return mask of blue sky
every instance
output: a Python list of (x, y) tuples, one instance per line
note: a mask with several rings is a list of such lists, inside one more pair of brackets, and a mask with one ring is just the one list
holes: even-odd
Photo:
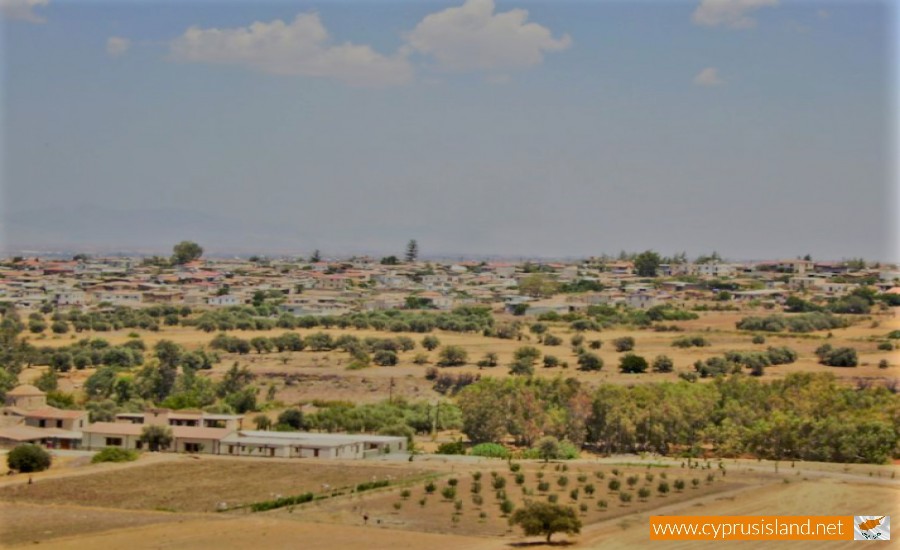
[(648, 249), (694, 255), (714, 250), (733, 258), (792, 257), (898, 259), (894, 172), (895, 16), (888, 2), (796, 2), (772, 0), (709, 0), (661, 2), (527, 2), (476, 0), (449, 2), (119, 2), (115, 4), (42, 0), (2, 0), (3, 248), (169, 248), (177, 236), (196, 239), (212, 251), (397, 253), (409, 238), (418, 239), (425, 254), (488, 254), (563, 257)]

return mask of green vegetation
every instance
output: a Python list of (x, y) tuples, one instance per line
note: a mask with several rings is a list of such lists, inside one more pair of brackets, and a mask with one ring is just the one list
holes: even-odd
[(140, 456), (137, 452), (133, 450), (114, 447), (106, 447), (94, 455), (91, 461), (92, 463), (113, 462), (126, 462), (135, 460)]
[(39, 446), (34, 444), (21, 444), (10, 450), (7, 456), (7, 464), (10, 469), (23, 473), (39, 472), (48, 469), (51, 465), (52, 461), (52, 457), (46, 450)]
[[(461, 391), (458, 402), (462, 415), (462, 431), (475, 443), (496, 443), (511, 436), (521, 445), (531, 446), (546, 435), (569, 440), (578, 448), (584, 444), (604, 453), (630, 453), (650, 451), (668, 455), (674, 452), (698, 452), (703, 445), (719, 456), (728, 457), (748, 454), (769, 459), (790, 459), (835, 462), (862, 462), (881, 463), (899, 455), (900, 430), (893, 419), (900, 415), (900, 400), (885, 387), (846, 387), (830, 374), (790, 373), (783, 379), (765, 383), (743, 375), (717, 376), (711, 384), (680, 382), (650, 383), (631, 387), (605, 384), (591, 392), (575, 379), (482, 379)], [(740, 371), (742, 366), (719, 356), (710, 362)]]
[(560, 532), (571, 534), (579, 534), (582, 526), (581, 520), (577, 516), (576, 510), (572, 507), (533, 501), (527, 501), (525, 505), (514, 512), (509, 520), (510, 525), (519, 525), (526, 536), (546, 536), (546, 542), (549, 543), (553, 534)]
[(742, 330), (754, 331), (777, 332), (787, 331), (798, 333), (806, 333), (821, 330), (828, 330), (847, 327), (849, 323), (845, 319), (827, 313), (814, 312), (810, 313), (804, 313), (788, 316), (775, 314), (765, 317), (757, 317), (753, 316), (745, 317), (736, 324), (737, 329)]

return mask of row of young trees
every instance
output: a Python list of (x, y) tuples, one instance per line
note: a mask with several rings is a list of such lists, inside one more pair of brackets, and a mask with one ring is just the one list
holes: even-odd
[(484, 378), (466, 387), (458, 396), (464, 432), (473, 443), (512, 441), (528, 447), (547, 434), (608, 453), (652, 451), (668, 454), (679, 452), (735, 456), (749, 453), (763, 458), (880, 463), (900, 455), (900, 404), (896, 395), (882, 387), (855, 389), (841, 384), (830, 374), (792, 373), (784, 379), (767, 383), (742, 375), (720, 377), (708, 384), (654, 383), (633, 386), (603, 385), (592, 391), (574, 379)]

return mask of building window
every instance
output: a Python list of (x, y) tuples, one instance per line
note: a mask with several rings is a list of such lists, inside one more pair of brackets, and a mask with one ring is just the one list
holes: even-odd
[(106, 439), (105, 437), (106, 445), (107, 446), (122, 446), (122, 438), (111, 437), (107, 437)]
[(202, 445), (198, 443), (185, 443), (184, 448), (185, 452), (192, 453), (197, 453), (201, 452)]
[(46, 421), (42, 419), (40, 420), (39, 421), (39, 427), (41, 428), (45, 428), (46, 426)]
[(62, 428), (63, 424), (63, 421), (61, 420), (57, 420), (56, 423), (56, 427), (58, 428)]

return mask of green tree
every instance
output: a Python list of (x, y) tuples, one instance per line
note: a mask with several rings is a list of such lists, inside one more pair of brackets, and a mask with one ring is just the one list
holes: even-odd
[(460, 346), (454, 345), (450, 345), (442, 348), (439, 354), (439, 358), (438, 365), (443, 366), (460, 366), (466, 364), (468, 357), (466, 350)]
[(419, 253), (419, 249), (417, 241), (415, 239), (411, 239), (408, 243), (406, 248), (405, 259), (407, 263), (412, 263), (416, 261), (418, 257)]
[(168, 448), (173, 439), (172, 431), (168, 426), (154, 425), (147, 425), (143, 427), (139, 440), (148, 446), (149, 450), (153, 452)]
[(185, 264), (198, 259), (203, 255), (203, 248), (195, 242), (189, 241), (182, 241), (173, 247), (173, 254), (171, 260), (172, 264), (179, 265)]
[(578, 369), (584, 371), (598, 371), (602, 369), (604, 364), (602, 359), (597, 354), (590, 352), (584, 352), (578, 355)]
[(648, 363), (645, 358), (631, 353), (628, 353), (620, 358), (619, 370), (623, 373), (644, 373), (648, 368)]
[(638, 276), (645, 277), (655, 277), (661, 261), (659, 254), (650, 250), (648, 250), (636, 256), (634, 262), (635, 270)]
[(52, 457), (46, 450), (39, 446), (34, 444), (22, 444), (17, 446), (8, 453), (7, 458), (8, 468), (24, 473), (37, 472), (45, 470), (49, 468), (52, 462)]
[(579, 534), (582, 524), (574, 508), (550, 503), (530, 501), (514, 512), (509, 520), (510, 525), (519, 525), (526, 536), (545, 535), (548, 543), (554, 533), (563, 532), (570, 534)]
[(294, 430), (300, 430), (304, 428), (305, 424), (303, 412), (298, 409), (293, 408), (284, 410), (278, 417), (276, 424), (280, 426), (282, 425), (287, 426)]
[(674, 364), (671, 358), (665, 355), (658, 355), (652, 362), (652, 367), (653, 372), (664, 373), (673, 372), (674, 368)]
[(558, 458), (560, 451), (560, 443), (558, 439), (552, 436), (545, 436), (537, 443), (538, 454), (545, 462), (549, 462), (549, 460)]
[(440, 341), (437, 337), (432, 335), (428, 335), (423, 338), (421, 342), (422, 346), (429, 351), (432, 351), (440, 346)]

